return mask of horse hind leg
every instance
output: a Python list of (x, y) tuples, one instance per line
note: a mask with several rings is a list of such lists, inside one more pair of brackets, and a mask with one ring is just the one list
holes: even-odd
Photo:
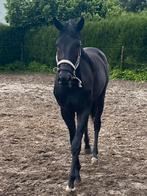
[(91, 154), (91, 148), (89, 142), (88, 128), (88, 125), (85, 126), (85, 132), (84, 130), (85, 134), (84, 136), (85, 148), (85, 154)]
[(103, 111), (104, 105), (104, 101), (105, 93), (101, 95), (98, 100), (97, 105), (94, 109), (92, 116), (92, 117), (94, 124), (94, 143), (92, 155), (92, 163), (94, 163), (98, 161), (98, 139), (101, 126), (101, 116)]

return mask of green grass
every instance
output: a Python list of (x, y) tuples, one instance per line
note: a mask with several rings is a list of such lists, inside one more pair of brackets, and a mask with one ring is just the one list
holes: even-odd
[[(0, 72), (3, 73), (54, 73), (53, 71), (53, 67), (45, 64), (41, 64), (35, 61), (32, 62), (27, 65), (26, 65), (23, 63), (18, 61), (4, 66), (0, 66)], [(125, 80), (140, 81), (147, 81), (147, 67), (146, 69), (144, 65), (144, 68), (137, 68), (136, 70), (132, 68), (128, 69), (127, 68), (122, 70), (122, 69), (118, 67), (116, 68), (111, 69), (110, 74), (110, 79), (114, 80), (117, 79)]]

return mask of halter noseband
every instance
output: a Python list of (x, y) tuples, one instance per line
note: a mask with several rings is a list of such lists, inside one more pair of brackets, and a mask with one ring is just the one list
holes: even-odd
[(81, 57), (81, 50), (80, 48), (76, 63), (74, 65), (70, 60), (66, 59), (63, 59), (59, 61), (58, 62), (58, 58), (56, 54), (57, 69), (58, 70), (60, 70), (60, 65), (65, 63), (66, 64), (70, 65), (73, 69), (74, 71), (73, 75), (73, 79), (74, 79), (78, 80), (80, 89), (82, 86), (82, 82), (76, 75), (76, 71), (79, 66)]

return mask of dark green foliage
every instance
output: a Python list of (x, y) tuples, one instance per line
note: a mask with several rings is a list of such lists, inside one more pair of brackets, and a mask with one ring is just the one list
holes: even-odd
[(41, 63), (49, 65), (51, 67), (53, 67), (55, 64), (55, 43), (57, 36), (57, 31), (52, 27), (41, 27), (43, 28), (39, 28), (36, 30), (31, 30), (26, 34), (25, 41), (25, 58), (27, 63), (32, 61), (36, 61)]
[(84, 45), (93, 46), (97, 47), (104, 51), (108, 58), (109, 62), (112, 67), (117, 66), (121, 64), (121, 50), (123, 45), (124, 47), (123, 62), (122, 66), (126, 67), (130, 67), (131, 66), (135, 67), (139, 64), (147, 64), (147, 15), (142, 14), (139, 15), (126, 15), (119, 17), (101, 21), (97, 23), (88, 23), (85, 28), (82, 36)]
[(16, 27), (20, 27), (25, 29), (29, 29), (32, 27), (37, 26), (41, 26), (45, 24), (47, 22), (43, 14), (43, 12), (45, 1), (47, 4), (46, 0), (39, 1), (37, 0), (6, 0), (6, 2), (5, 6), (7, 10), (7, 14), (6, 19), (10, 26)]
[(2, 25), (0, 25), (0, 65), (1, 65), (12, 62), (17, 59), (18, 60), (20, 59), (21, 51), (21, 31), (20, 33), (19, 29), (10, 28), (10, 27)]
[(147, 9), (147, 0), (119, 0), (121, 5), (126, 11), (135, 12), (139, 12), (145, 9)]
[(26, 69), (26, 67), (24, 63), (20, 61), (14, 61), (14, 62), (3, 65), (0, 66), (0, 72), (7, 72), (5, 73), (14, 72), (24, 72)]
[(46, 24), (50, 24), (53, 18), (56, 17), (61, 20), (63, 21), (67, 20), (71, 18), (79, 17), (82, 15), (86, 16), (89, 18), (93, 18), (93, 16), (97, 16), (97, 18), (105, 18), (109, 11), (110, 13), (112, 8), (112, 11), (114, 6), (114, 5), (118, 7), (119, 7), (118, 0), (113, 0), (113, 4), (110, 0), (88, 0), (90, 1), (84, 0), (49, 0), (51, 1), (45, 0), (6, 0), (7, 17), (6, 18), (10, 25), (14, 27), (22, 27), (25, 29), (29, 29), (33, 27), (41, 26)]

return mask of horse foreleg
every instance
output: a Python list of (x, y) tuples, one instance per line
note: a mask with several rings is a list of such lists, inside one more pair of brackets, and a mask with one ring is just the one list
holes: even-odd
[(75, 120), (75, 113), (67, 108), (61, 107), (61, 113), (64, 120), (68, 128), (70, 137), (70, 143), (72, 144), (73, 139), (76, 131)]
[(81, 141), (83, 136), (84, 130), (85, 125), (87, 124), (88, 118), (90, 112), (90, 108), (88, 108), (83, 111), (78, 113), (77, 116), (78, 114), (77, 118), (78, 116), (77, 124), (77, 128), (72, 144), (71, 151), (72, 155), (72, 159), (71, 170), (68, 183), (68, 190), (70, 189), (74, 189), (74, 180), (75, 182), (77, 175), (80, 179), (80, 166), (79, 157), (78, 157), (80, 153), (81, 147)]
[[(75, 121), (75, 113), (72, 111), (66, 108), (61, 108), (61, 113), (64, 120), (69, 130), (70, 138), (70, 142), (72, 146), (72, 142), (74, 138), (76, 130)], [(78, 166), (75, 169), (75, 178), (78, 183), (81, 179), (79, 173), (80, 168), (81, 168), (79, 160), (78, 159), (76, 165)], [(71, 191), (75, 189), (69, 189), (71, 188), (67, 187), (67, 191)]]

